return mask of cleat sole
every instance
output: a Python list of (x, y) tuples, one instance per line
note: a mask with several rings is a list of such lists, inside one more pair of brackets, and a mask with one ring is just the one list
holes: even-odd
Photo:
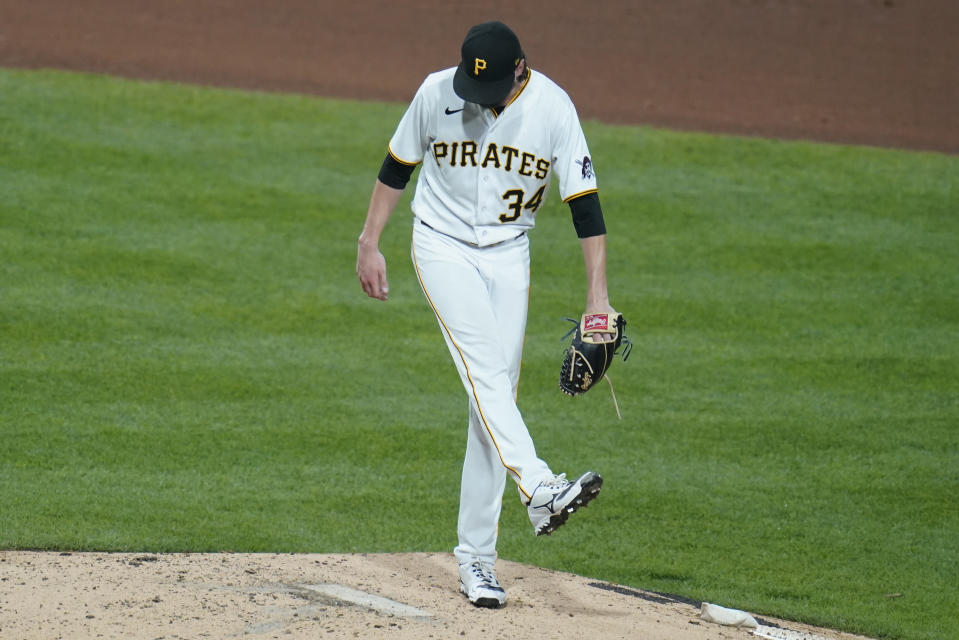
[(491, 609), (499, 608), (501, 604), (498, 599), (492, 598), (479, 598), (475, 601), (472, 601), (472, 604), (477, 607), (484, 608), (493, 608)]

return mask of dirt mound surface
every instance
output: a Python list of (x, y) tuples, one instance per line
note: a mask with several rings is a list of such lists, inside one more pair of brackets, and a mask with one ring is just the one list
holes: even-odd
[[(0, 637), (21, 639), (180, 639), (250, 637), (291, 639), (388, 638), (395, 640), (512, 638), (517, 640), (558, 638), (692, 640), (757, 637), (748, 630), (702, 621), (698, 603), (500, 560), (496, 571), (508, 594), (507, 606), (498, 610), (474, 608), (459, 591), (456, 561), (451, 554), (374, 554), (340, 555), (284, 554), (164, 554), (52, 553), (9, 551), (0, 553)], [(763, 636), (791, 640), (855, 640), (855, 636), (757, 616)]]

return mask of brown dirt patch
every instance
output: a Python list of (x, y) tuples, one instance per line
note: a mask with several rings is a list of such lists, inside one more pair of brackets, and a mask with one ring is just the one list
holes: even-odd
[(545, 1), (465, 3), (429, 0), (411, 2), (288, 0), (207, 0), (147, 2), (124, 0), (9, 0), (0, 6), (0, 66), (47, 67), (105, 72), (125, 76), (346, 97), (406, 101), (427, 72), (455, 64), (468, 25), (497, 16), (516, 28), (532, 64), (568, 89), (583, 116), (615, 123), (632, 123), (741, 134), (834, 141), (959, 152), (959, 3), (949, 0), (751, 0), (612, 0), (594, 3)]
[[(350, 555), (271, 554), (124, 554), (84, 553), (67, 554), (8, 551), (0, 553), (0, 637), (21, 639), (184, 639), (233, 637), (298, 639), (383, 638), (409, 640), (449, 638), (488, 640), (493, 638), (540, 639), (560, 638), (689, 640), (756, 638), (749, 631), (702, 621), (696, 606), (649, 593), (580, 577), (500, 560), (497, 573), (508, 591), (508, 606), (497, 611), (471, 607), (459, 593), (455, 558), (450, 554), (372, 554)], [(760, 624), (773, 632), (791, 631), (793, 640), (855, 640), (859, 637), (760, 616)]]

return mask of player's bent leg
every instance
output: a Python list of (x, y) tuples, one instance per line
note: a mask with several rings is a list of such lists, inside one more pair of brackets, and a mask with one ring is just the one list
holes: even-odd
[(530, 492), (549, 472), (547, 465), (536, 456), (535, 447), (515, 402), (514, 389), (515, 376), (511, 376), (511, 363), (499, 338), (499, 327), (490, 302), (488, 282), (479, 271), (477, 252), (456, 240), (417, 225), (414, 229), (413, 260), (422, 289), (434, 311), (463, 384), (475, 408), (481, 424), (496, 451), (501, 464)]
[(489, 298), (506, 361), (515, 397), (519, 380), (526, 328), (530, 286), (528, 244), (524, 242), (517, 242), (518, 247), (504, 247), (498, 252), (508, 254), (491, 261), (485, 272), (489, 281)]

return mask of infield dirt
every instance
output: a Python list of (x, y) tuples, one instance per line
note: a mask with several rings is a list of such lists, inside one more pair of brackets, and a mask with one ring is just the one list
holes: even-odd
[[(275, 554), (161, 554), (49, 553), (0, 551), (0, 637), (15, 639), (178, 639), (251, 637), (290, 639), (382, 638), (409, 640), (456, 638), (538, 640), (558, 638), (692, 640), (756, 637), (746, 630), (701, 621), (698, 605), (666, 596), (500, 560), (497, 573), (509, 593), (507, 607), (496, 610), (474, 608), (459, 592), (456, 562), (451, 554), (373, 554), (337, 555)], [(773, 631), (791, 630), (791, 640), (856, 640), (855, 636), (759, 616), (758, 622)]]

